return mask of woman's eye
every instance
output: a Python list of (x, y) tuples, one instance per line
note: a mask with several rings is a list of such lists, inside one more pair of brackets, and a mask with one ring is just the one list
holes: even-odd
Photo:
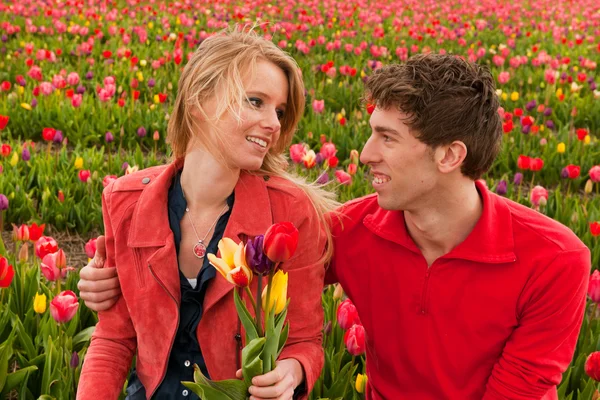
[(258, 98), (249, 98), (248, 101), (253, 107), (260, 107), (262, 104), (262, 100)]

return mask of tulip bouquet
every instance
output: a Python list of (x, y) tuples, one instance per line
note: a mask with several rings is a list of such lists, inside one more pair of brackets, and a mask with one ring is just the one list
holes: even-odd
[[(226, 280), (235, 286), (233, 295), (237, 312), (245, 331), (246, 345), (242, 351), (242, 370), (243, 380), (212, 381), (202, 374), (201, 370), (195, 365), (194, 382), (181, 382), (201, 398), (220, 400), (246, 400), (253, 377), (271, 372), (275, 368), (277, 359), (287, 340), (289, 329), (286, 319), (288, 305), (287, 290), (288, 276), (280, 267), (282, 263), (290, 259), (297, 248), (299, 232), (291, 222), (281, 222), (271, 226), (265, 234), (248, 240), (245, 246), (241, 241), (238, 245), (231, 238), (223, 238), (219, 243), (220, 258), (213, 254), (208, 254), (209, 261)], [(256, 274), (256, 300), (250, 288)], [(242, 300), (242, 292), (246, 293), (252, 309), (247, 308), (246, 302)], [(268, 277), (268, 284), (262, 289), (263, 277)]]

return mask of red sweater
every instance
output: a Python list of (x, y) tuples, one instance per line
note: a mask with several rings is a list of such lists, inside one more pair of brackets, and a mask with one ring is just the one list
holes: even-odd
[(382, 210), (378, 205), (376, 196), (372, 195), (349, 202), (341, 209), (346, 218), (334, 225), (335, 255), (328, 272), (327, 283), (339, 282), (356, 306), (367, 333), (367, 373), (370, 381), (366, 399), (436, 399), (557, 399), (556, 387), (572, 358), (584, 312), (590, 267), (590, 251), (568, 228), (538, 212), (496, 195), (477, 184), (483, 200), (483, 213), (470, 235), (459, 245), (429, 266), (405, 228), (403, 212)]

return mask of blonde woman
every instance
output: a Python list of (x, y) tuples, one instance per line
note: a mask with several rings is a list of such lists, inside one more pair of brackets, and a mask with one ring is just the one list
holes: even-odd
[(117, 273), (120, 287), (112, 289), (123, 292), (114, 306), (99, 313), (99, 320), (86, 356), (78, 388), (78, 399), (102, 398), (117, 399), (136, 354), (135, 371), (129, 378), (127, 399), (179, 399), (198, 398), (179, 382), (193, 379), (193, 365), (197, 364), (208, 377), (217, 380), (234, 378), (239, 367), (243, 336), (231, 293), (233, 286), (215, 274), (215, 269), (208, 262), (206, 253), (216, 253), (219, 239), (227, 237), (242, 241), (263, 233), (274, 222), (291, 221), (300, 231), (299, 250), (283, 267), (289, 274), (289, 305), (290, 336), (274, 371), (256, 378), (250, 390), (253, 399), (279, 399), (306, 398), (320, 374), (323, 363), (321, 336), (323, 317), (321, 302), (325, 262), (331, 252), (331, 235), (322, 216), (336, 205), (331, 196), (284, 172), (286, 163), (283, 153), (289, 146), (304, 106), (304, 87), (298, 67), (293, 59), (273, 44), (251, 32), (236, 31), (207, 38), (192, 56), (180, 77), (177, 97), (168, 127), (168, 138), (175, 160), (167, 165), (150, 168), (122, 177), (105, 189), (103, 196), (106, 253), (105, 268), (92, 271)]

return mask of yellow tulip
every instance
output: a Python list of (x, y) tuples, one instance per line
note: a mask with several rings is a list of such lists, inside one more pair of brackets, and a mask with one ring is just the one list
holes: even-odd
[(267, 310), (267, 296), (268, 284), (264, 289), (262, 295), (262, 307), (265, 313), (269, 312), (274, 306), (275, 310), (275, 314), (281, 313), (285, 307), (287, 299), (288, 274), (283, 272), (281, 269), (274, 274), (272, 281), (272, 288), (270, 296), (269, 305)]
[(144, 77), (142, 72), (140, 71), (138, 71), (137, 74), (137, 79), (139, 82), (143, 82), (144, 81)]
[(357, 374), (355, 388), (358, 393), (364, 393), (368, 379), (367, 375), (365, 374)]
[(504, 100), (504, 101), (508, 99), (508, 97), (507, 93), (502, 93), (501, 96), (502, 100)]
[(557, 152), (560, 153), (564, 153), (566, 150), (566, 146), (564, 142), (562, 142), (557, 145)]
[(10, 165), (14, 167), (15, 166), (16, 166), (19, 160), (19, 156), (18, 156), (17, 152), (13, 152), (13, 154), (10, 160)]
[(39, 314), (43, 314), (46, 310), (46, 295), (44, 294), (39, 295), (41, 294), (36, 293), (33, 306), (35, 312)]
[(584, 189), (584, 192), (587, 194), (591, 193), (593, 188), (593, 181), (590, 179), (589, 178), (586, 182)]
[(584, 139), (584, 144), (589, 145), (591, 141), (591, 139), (590, 135), (586, 135)]
[(32, 109), (31, 105), (27, 103), (21, 103), (20, 106), (25, 109), (29, 111), (33, 110)]
[(512, 101), (516, 101), (519, 100), (519, 93), (517, 92), (512, 92), (510, 97)]
[(83, 168), (84, 162), (82, 157), (77, 157), (74, 164), (75, 168), (79, 170)]
[(155, 104), (159, 104), (160, 102), (159, 97), (156, 93), (153, 97), (153, 99)]
[(224, 238), (219, 241), (218, 247), (221, 255), (220, 258), (210, 252), (207, 256), (209, 261), (224, 278), (229, 282), (240, 287), (246, 287), (250, 285), (253, 275), (245, 260), (245, 248), (242, 242), (236, 244), (231, 238)]

